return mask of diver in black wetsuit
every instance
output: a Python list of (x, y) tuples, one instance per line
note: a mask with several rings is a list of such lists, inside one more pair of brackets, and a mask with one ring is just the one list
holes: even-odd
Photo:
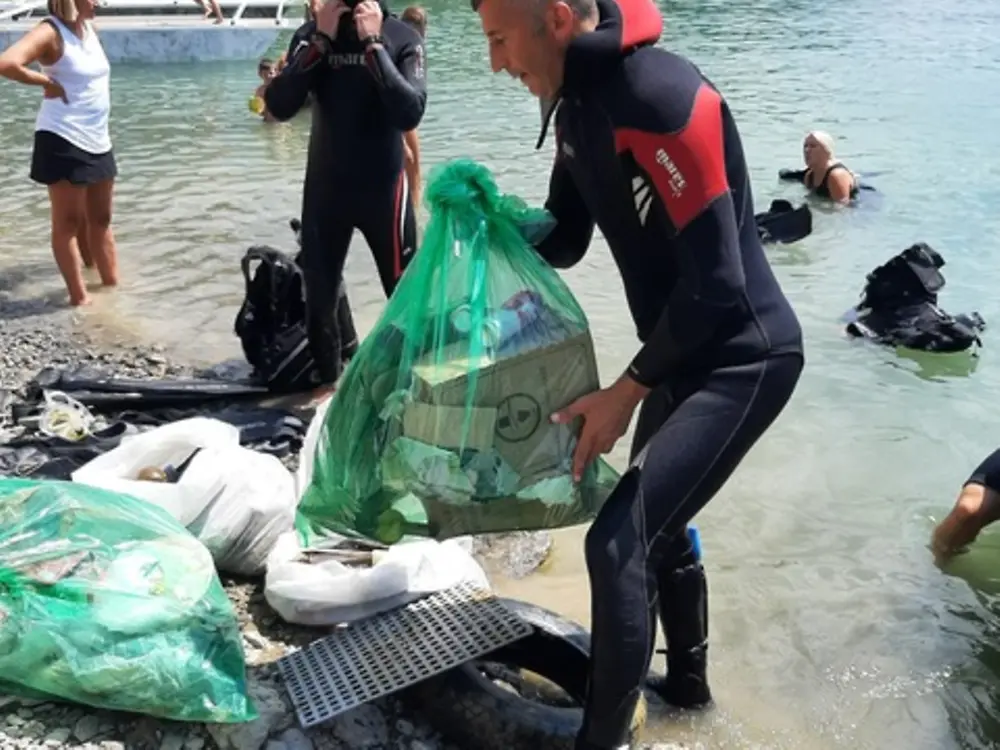
[(689, 521), (722, 487), (750, 449), (783, 410), (797, 384), (804, 363), (800, 326), (766, 259), (757, 233), (748, 171), (736, 126), (724, 99), (690, 62), (656, 46), (663, 24), (653, 0), (471, 0), (487, 35), (493, 71), (504, 70), (522, 81), (538, 98), (555, 100), (556, 153), (546, 206), (558, 223), (537, 249), (555, 267), (571, 267), (586, 254), (595, 226), (600, 226), (623, 277), (628, 304), (643, 346), (612, 386), (583, 397), (556, 415), (556, 420), (584, 419), (574, 461), (576, 474), (627, 432), (632, 413), (642, 402), (630, 466), (591, 527), (585, 543), (592, 593), (592, 659), (583, 726), (577, 741), (577, 750), (608, 750), (624, 743), (653, 652), (658, 609), (668, 644), (666, 679), (649, 683), (666, 700), (681, 707), (701, 707), (712, 700), (706, 679), (707, 591), (704, 572), (685, 530)]
[(340, 333), (335, 312), (347, 252), (355, 227), (361, 231), (373, 253), (385, 293), (389, 297), (416, 248), (415, 220), (404, 170), (402, 134), (419, 126), (426, 104), (424, 48), (420, 35), (373, 0), (331, 0), (316, 10), (316, 18), (296, 31), (286, 67), (269, 85), (265, 97), (268, 111), (276, 118), (287, 121), (299, 111), (310, 93), (314, 99), (303, 200), (301, 263), (306, 276), (310, 346), (325, 385), (332, 385), (340, 374)]

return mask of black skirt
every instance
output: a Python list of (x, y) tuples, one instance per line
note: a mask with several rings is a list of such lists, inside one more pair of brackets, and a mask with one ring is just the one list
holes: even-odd
[(102, 154), (92, 154), (79, 148), (60, 136), (48, 131), (35, 131), (30, 176), (33, 181), (46, 185), (52, 185), (62, 181), (67, 181), (73, 185), (84, 186), (115, 178), (117, 174), (116, 162), (112, 150)]

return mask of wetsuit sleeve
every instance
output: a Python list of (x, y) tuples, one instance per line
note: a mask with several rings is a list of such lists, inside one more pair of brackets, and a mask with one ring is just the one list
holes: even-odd
[(283, 121), (291, 119), (301, 110), (314, 87), (317, 79), (325, 68), (325, 52), (317, 41), (313, 40), (314, 25), (310, 22), (296, 31), (290, 44), (285, 67), (267, 86), (264, 97), (268, 112), (277, 119)]
[(378, 43), (369, 45), (366, 51), (366, 62), (379, 84), (381, 98), (393, 126), (404, 132), (412, 130), (419, 126), (425, 110), (427, 94), (426, 87), (424, 45), (418, 38), (405, 42), (395, 61), (383, 44)]
[(595, 223), (561, 155), (555, 161), (550, 179), (549, 193), (544, 207), (552, 214), (556, 222), (555, 228), (535, 247), (539, 254), (552, 266), (558, 268), (568, 268), (579, 262), (585, 254), (591, 242)]
[(980, 464), (967, 481), (966, 484), (978, 484), (983, 486), (996, 492), (1000, 492), (1000, 450), (995, 451)]
[(619, 148), (630, 150), (639, 168), (648, 176), (661, 202), (668, 243), (674, 250), (679, 273), (665, 307), (650, 336), (629, 367), (629, 374), (639, 383), (650, 388), (663, 383), (678, 366), (696, 357), (744, 296), (745, 283), (740, 244), (740, 228), (729, 183), (729, 173), (746, 176), (745, 164), (726, 165), (725, 130), (728, 113), (719, 93), (703, 82), (685, 104), (678, 96), (662, 97), (652, 105), (658, 110), (651, 114), (650, 129), (618, 129)]

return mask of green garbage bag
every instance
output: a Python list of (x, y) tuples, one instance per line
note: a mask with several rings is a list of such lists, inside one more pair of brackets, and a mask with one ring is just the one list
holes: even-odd
[(217, 577), (210, 553), (164, 510), (135, 498), (74, 483), (0, 479), (0, 692), (41, 699), (59, 699), (102, 708), (140, 713), (167, 719), (206, 722), (241, 722), (256, 718), (256, 711), (247, 693), (241, 635), (235, 613)]
[(552, 217), (545, 211), (529, 209), (518, 197), (500, 194), (487, 167), (462, 159), (437, 168), (426, 192), (431, 215), (424, 240), (376, 325), (348, 366), (324, 418), (314, 459), (313, 475), (298, 508), (297, 526), (306, 545), (330, 532), (394, 543), (405, 535), (445, 538), (467, 534), (555, 528), (591, 521), (619, 478), (603, 460), (593, 463), (578, 484), (572, 481), (571, 460), (581, 424), (552, 425), (550, 415), (600, 386), (587, 319), (567, 286), (523, 238), (551, 229)]

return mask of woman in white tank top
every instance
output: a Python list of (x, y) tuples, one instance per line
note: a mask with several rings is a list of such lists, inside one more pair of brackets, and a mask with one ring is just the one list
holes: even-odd
[[(103, 286), (115, 286), (118, 279), (116, 246), (111, 226), (113, 188), (117, 170), (108, 128), (110, 109), (110, 67), (93, 24), (96, 0), (49, 0), (50, 16), (0, 55), (0, 77), (43, 88), (44, 96), (36, 122), (31, 178), (48, 187), (52, 220), (52, 250), (69, 292), (72, 306), (88, 304), (89, 298), (80, 263), (97, 266)], [(40, 62), (42, 72), (30, 68)]]

